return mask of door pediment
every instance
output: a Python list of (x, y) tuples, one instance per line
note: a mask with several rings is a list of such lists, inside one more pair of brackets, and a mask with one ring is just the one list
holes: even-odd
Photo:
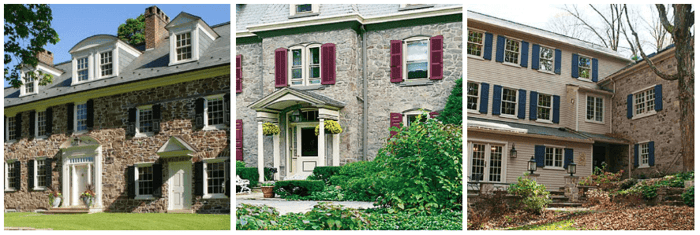
[(180, 138), (175, 136), (171, 136), (169, 140), (163, 145), (159, 149), (156, 153), (161, 157), (169, 157), (190, 156), (194, 156), (192, 155), (198, 151), (189, 144)]

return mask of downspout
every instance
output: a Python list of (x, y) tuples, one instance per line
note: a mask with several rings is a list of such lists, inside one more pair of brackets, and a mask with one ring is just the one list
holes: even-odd
[[(611, 102), (610, 100), (611, 105), (612, 105), (613, 100), (616, 94), (616, 88), (614, 78), (611, 78), (611, 79), (613, 86), (613, 93), (611, 97)], [(610, 118), (610, 123), (609, 128), (610, 126), (610, 131), (608, 132), (612, 133), (613, 132), (612, 129), (612, 125), (613, 127), (612, 120), (614, 119)], [(610, 113), (608, 116), (612, 116)], [(611, 107), (613, 106), (611, 106), (609, 106)]]
[(362, 78), (363, 82), (362, 86), (363, 95), (362, 93), (363, 99), (363, 115), (362, 120), (363, 132), (362, 136), (363, 138), (362, 143), (363, 149), (362, 160), (368, 160), (368, 127), (367, 123), (368, 117), (368, 103), (367, 90), (368, 84), (367, 80), (366, 59), (367, 58), (366, 53), (366, 30), (364, 25), (360, 26), (362, 49)]
[(579, 111), (579, 88), (577, 88), (576, 91), (575, 111), (576, 114), (575, 129), (578, 133), (579, 129), (579, 118), (580, 120)]

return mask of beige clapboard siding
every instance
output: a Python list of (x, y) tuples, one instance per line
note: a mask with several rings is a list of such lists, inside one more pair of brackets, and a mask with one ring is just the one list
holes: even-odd
[[(579, 131), (601, 134), (610, 133), (610, 127), (612, 123), (611, 119), (612, 113), (612, 108), (610, 96), (594, 93), (579, 90), (579, 103), (578, 108), (580, 109), (578, 118), (579, 122)], [(604, 123), (602, 124), (594, 122), (590, 122), (586, 120), (587, 108), (587, 95), (603, 98), (603, 108), (604, 106), (603, 117)]]
[[(504, 170), (506, 175), (504, 183), (512, 183), (517, 182), (518, 177), (522, 176), (527, 170), (527, 163), (534, 154), (535, 149), (535, 145), (545, 145), (560, 146), (564, 148), (572, 148), (574, 151), (574, 160), (577, 165), (577, 176), (584, 176), (592, 174), (592, 144), (588, 143), (580, 143), (565, 141), (556, 141), (496, 134), (471, 131), (467, 140), (469, 149), (467, 158), (468, 164), (468, 176), (471, 176), (471, 166), (472, 142), (483, 143), (507, 142), (505, 151), (509, 151), (514, 143), (517, 151), (517, 158), (504, 157)], [(565, 184), (564, 176), (567, 175), (565, 170), (558, 170), (544, 169), (540, 167), (535, 173), (540, 175), (537, 180), (541, 184), (545, 184), (548, 190), (557, 190)]]

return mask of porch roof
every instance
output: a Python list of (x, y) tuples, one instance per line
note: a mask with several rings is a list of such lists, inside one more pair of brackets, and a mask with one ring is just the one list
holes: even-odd
[(331, 107), (337, 109), (341, 109), (346, 105), (345, 103), (311, 91), (307, 91), (294, 88), (286, 87), (270, 94), (250, 104), (248, 107), (257, 111), (270, 110), (275, 111), (279, 111), (286, 107), (302, 102), (308, 103), (317, 107)]
[[(578, 142), (593, 142), (589, 137), (568, 128), (558, 128), (510, 122), (472, 117), (468, 116), (468, 129), (485, 130), (489, 130), (501, 132), (505, 134), (522, 135), (535, 135), (558, 138), (559, 139), (566, 139)], [(500, 127), (495, 129), (494, 126)], [(487, 122), (487, 125), (482, 124)]]
[(605, 134), (599, 134), (584, 132), (579, 132), (582, 134), (592, 139), (597, 142), (609, 143), (620, 144), (629, 144), (630, 142), (629, 140), (622, 138), (620, 138), (609, 136)]

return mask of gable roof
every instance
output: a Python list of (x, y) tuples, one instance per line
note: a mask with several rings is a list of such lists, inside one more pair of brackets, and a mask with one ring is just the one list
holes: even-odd
[(294, 88), (289, 87), (285, 87), (266, 96), (248, 105), (249, 108), (256, 110), (263, 110), (268, 108), (278, 103), (285, 102), (306, 102), (316, 106), (330, 106), (338, 108), (341, 108), (345, 106), (345, 103), (341, 102), (320, 94), (310, 91), (301, 90)]
[[(603, 84), (607, 83), (614, 78), (623, 73), (633, 68), (633, 67), (637, 68), (641, 66), (644, 66), (646, 63), (643, 58), (640, 58), (640, 59), (609, 75), (603, 79), (599, 81), (598, 80), (598, 84)], [(660, 51), (651, 53), (652, 54), (647, 55), (647, 56), (650, 60), (654, 60), (659, 57), (663, 55), (667, 55), (670, 53), (675, 52), (675, 44), (671, 44), (665, 48)], [(655, 63), (659, 63), (656, 60)]]

